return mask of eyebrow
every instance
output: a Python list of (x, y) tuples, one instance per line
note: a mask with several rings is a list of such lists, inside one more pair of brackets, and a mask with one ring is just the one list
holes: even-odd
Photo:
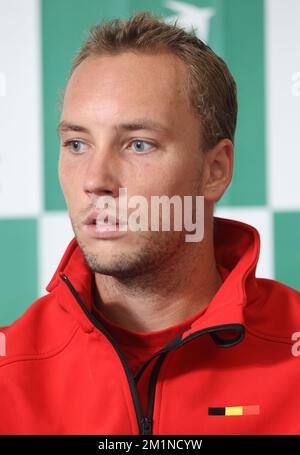
[[(169, 131), (167, 127), (159, 123), (149, 119), (137, 119), (135, 120), (117, 125), (118, 129), (130, 131), (143, 130), (155, 131), (159, 132), (163, 132), (165, 133)], [(57, 128), (57, 133), (58, 135), (63, 132), (73, 131), (85, 133), (90, 134), (90, 130), (83, 126), (75, 124), (65, 121), (61, 121)]]
[(90, 132), (88, 128), (68, 122), (64, 121), (61, 121), (58, 125), (56, 130), (58, 135), (63, 132), (74, 131), (88, 133)]

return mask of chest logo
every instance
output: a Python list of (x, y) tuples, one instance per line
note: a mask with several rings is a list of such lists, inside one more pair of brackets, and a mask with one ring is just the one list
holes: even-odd
[(218, 407), (209, 407), (208, 410), (208, 415), (221, 416), (234, 416), (255, 415), (259, 415), (260, 413), (260, 406), (258, 405), (248, 405), (246, 406), (240, 406)]

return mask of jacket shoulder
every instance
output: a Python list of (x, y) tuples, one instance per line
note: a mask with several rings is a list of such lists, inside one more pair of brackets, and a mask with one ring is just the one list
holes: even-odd
[(57, 301), (55, 293), (51, 293), (44, 296), (35, 301), (21, 316), (10, 325), (0, 328), (0, 331), (5, 338), (5, 355), (0, 356), (0, 365), (19, 359), (34, 358), (49, 356), (64, 347), (74, 332), (78, 328), (78, 324), (74, 319), (70, 317), (69, 313), (62, 308)]
[(246, 324), (249, 331), (276, 341), (291, 342), (293, 333), (300, 331), (300, 292), (278, 281), (265, 278), (256, 278), (258, 294), (258, 298), (248, 305), (245, 310)]

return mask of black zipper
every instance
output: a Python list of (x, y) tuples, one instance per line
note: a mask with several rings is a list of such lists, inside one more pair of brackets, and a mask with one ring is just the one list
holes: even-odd
[[(156, 386), (158, 375), (167, 353), (178, 348), (196, 338), (202, 335), (209, 333), (218, 346), (226, 347), (230, 347), (242, 341), (245, 334), (245, 329), (243, 325), (235, 324), (226, 325), (222, 325), (209, 328), (196, 332), (185, 339), (181, 342), (181, 335), (174, 339), (161, 350), (151, 356), (139, 369), (134, 378), (136, 385), (144, 370), (153, 359), (158, 356), (156, 363), (152, 371), (149, 384), (148, 401), (147, 416), (143, 418), (142, 424), (143, 426), (143, 435), (152, 435), (154, 405)], [(236, 330), (239, 332), (237, 337), (225, 340), (219, 337), (216, 332), (222, 330)]]
[(143, 434), (148, 435), (152, 435), (153, 419), (154, 405), (155, 397), (156, 385), (159, 372), (161, 368), (163, 362), (166, 356), (167, 352), (165, 352), (159, 356), (153, 369), (151, 375), (149, 385), (148, 399), (147, 416), (143, 420), (144, 427), (143, 428)]
[[(167, 353), (180, 347), (190, 341), (205, 334), (210, 334), (216, 343), (223, 347), (229, 347), (241, 342), (244, 337), (245, 331), (245, 327), (240, 324), (225, 324), (200, 330), (189, 336), (182, 341), (181, 335), (174, 339), (163, 348), (151, 356), (140, 368), (135, 376), (133, 377), (127, 361), (118, 344), (106, 329), (94, 315), (93, 313), (89, 312), (87, 308), (82, 301), (79, 295), (66, 275), (62, 273), (59, 275), (66, 284), (74, 297), (88, 318), (99, 331), (110, 341), (117, 353), (120, 359), (125, 371), (129, 385), (134, 405), (140, 434), (143, 435), (151, 435), (153, 430), (153, 416), (156, 386), (158, 375)], [(147, 416), (143, 416), (141, 405), (137, 391), (137, 383), (145, 369), (155, 357), (158, 357), (155, 365), (152, 370), (149, 385), (148, 397)], [(214, 333), (221, 330), (237, 330), (239, 333), (237, 337), (230, 340), (222, 340)]]
[(93, 314), (89, 312), (78, 294), (66, 275), (62, 274), (60, 276), (67, 285), (71, 292), (82, 309), (89, 319), (111, 343), (115, 349), (123, 365), (127, 378), (129, 384), (137, 418), (139, 429), (141, 434), (143, 434), (142, 431), (143, 418), (141, 406), (137, 392), (137, 389), (127, 361), (122, 352), (119, 346), (114, 339), (110, 334), (100, 322)]

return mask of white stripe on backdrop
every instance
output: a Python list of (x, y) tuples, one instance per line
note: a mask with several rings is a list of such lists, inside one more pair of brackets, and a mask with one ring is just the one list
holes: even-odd
[(300, 0), (265, 0), (265, 42), (266, 108), (267, 146), (268, 200), (273, 210), (300, 210), (300, 142), (299, 138), (300, 120)]
[(41, 208), (42, 188), (41, 182), (42, 174), (42, 159), (41, 84), (39, 12), (39, 0), (0, 0), (0, 71), (2, 82), (2, 90), (0, 101), (0, 134), (1, 138), (0, 157), (0, 217), (38, 216)]

